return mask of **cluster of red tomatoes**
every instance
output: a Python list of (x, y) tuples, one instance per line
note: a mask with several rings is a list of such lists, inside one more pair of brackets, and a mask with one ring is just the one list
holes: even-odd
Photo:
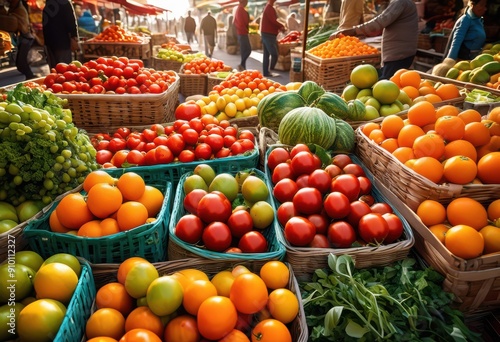
[(279, 147), (270, 151), (267, 162), (273, 185), (273, 196), (281, 203), (277, 210), (277, 217), (283, 228), (284, 236), (291, 245), (302, 247), (329, 248), (345, 248), (350, 247), (357, 242), (363, 244), (389, 244), (400, 238), (403, 232), (403, 223), (388, 203), (376, 201), (372, 194), (372, 184), (361, 166), (353, 162), (352, 158), (346, 154), (338, 154), (332, 157), (332, 163), (323, 169), (321, 160), (316, 154), (312, 153), (307, 145), (299, 144), (289, 150)]
[(192, 162), (196, 160), (208, 160), (233, 156), (254, 150), (255, 146), (255, 136), (248, 130), (239, 131), (227, 121), (218, 122), (213, 116), (208, 114), (198, 118), (194, 118), (190, 120), (177, 120), (167, 125), (155, 124), (141, 131), (134, 131), (125, 127), (118, 128), (113, 134), (102, 133), (96, 134), (91, 138), (92, 143), (97, 150), (96, 161), (105, 167), (117, 167), (167, 164), (175, 162)]
[(95, 60), (91, 60), (82, 64), (78, 61), (74, 61), (68, 64), (64, 63), (58, 63), (44, 79), (44, 85), (48, 89), (55, 93), (76, 94), (84, 93), (97, 94), (123, 94), (127, 93), (132, 94), (142, 94), (147, 93), (158, 94), (166, 91), (171, 84), (175, 82), (178, 77), (175, 72), (170, 70), (160, 71), (144, 67), (143, 61), (139, 59), (130, 59), (126, 57), (100, 57)]

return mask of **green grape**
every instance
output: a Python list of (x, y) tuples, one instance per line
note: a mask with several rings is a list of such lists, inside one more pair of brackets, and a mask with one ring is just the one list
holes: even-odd
[(17, 130), (19, 127), (19, 123), (15, 122), (11, 122), (8, 127), (9, 127), (9, 129), (13, 130)]
[(13, 122), (21, 122), (21, 116), (18, 114), (12, 114), (10, 117), (10, 121)]
[(31, 112), (30, 113), (30, 119), (36, 122), (38, 122), (42, 120), (42, 116), (40, 112), (35, 110)]
[(60, 155), (56, 157), (55, 160), (57, 163), (61, 164), (65, 162), (66, 158), (64, 156)]
[(12, 164), (10, 164), (9, 167), (8, 171), (10, 175), (14, 176), (18, 175), (19, 171), (19, 168)]
[(33, 129), (29, 126), (25, 126), (21, 129), (26, 133), (29, 134), (33, 132)]
[(28, 112), (24, 112), (23, 110), (23, 112), (19, 114), (21, 119), (21, 122), (24, 122), (29, 120), (30, 114)]
[(15, 185), (19, 185), (22, 184), (23, 180), (23, 178), (21, 176), (17, 175), (13, 178), (13, 182)]
[(55, 176), (55, 174), (53, 170), (50, 170), (46, 172), (45, 177), (49, 179), (54, 178)]
[(60, 155), (64, 157), (66, 159), (71, 158), (72, 154), (72, 152), (70, 150), (66, 149), (63, 150), (63, 152), (62, 150)]
[(6, 124), (11, 122), (10, 118), (11, 114), (3, 110), (1, 111), (0, 112), (0, 123), (2, 123)]
[(67, 161), (66, 159), (62, 165), (64, 170), (68, 170), (71, 166), (71, 161), (68, 159)]
[(58, 163), (60, 162), (56, 163), (52, 166), (52, 169), (56, 172), (58, 172), (62, 170), (63, 168), (63, 167), (62, 163)]
[(52, 145), (49, 150), (50, 150), (51, 153), (57, 153), (59, 149), (60, 148), (56, 145)]
[(48, 190), (51, 190), (54, 186), (54, 185), (53, 181), (49, 179), (45, 179), (43, 183), (44, 187)]
[(21, 136), (26, 134), (26, 133), (25, 131), (21, 129), (17, 129), (16, 132), (17, 135)]
[(62, 181), (66, 183), (69, 183), (71, 180), (71, 176), (67, 173), (63, 173), (62, 177)]
[(7, 173), (6, 169), (4, 168), (6, 167), (1, 167), (0, 170), (0, 177), (2, 177), (6, 175)]

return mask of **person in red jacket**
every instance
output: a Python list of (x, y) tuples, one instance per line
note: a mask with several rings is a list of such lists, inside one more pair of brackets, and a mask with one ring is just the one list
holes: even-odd
[(234, 15), (233, 23), (236, 30), (238, 40), (240, 47), (240, 54), (241, 56), (240, 65), (237, 66), (238, 71), (242, 71), (246, 69), (246, 61), (251, 53), (251, 46), (248, 34), (249, 32), (249, 15), (245, 8), (247, 6), (248, 0), (239, 0), (239, 4), (236, 8)]
[(269, 70), (274, 70), (278, 59), (278, 54), (277, 37), (278, 33), (285, 30), (285, 26), (277, 20), (277, 14), (274, 6), (275, 0), (268, 0), (268, 1), (264, 9), (260, 23), (261, 36), (263, 47), (263, 75), (267, 77), (276, 77), (280, 74), (273, 73)]

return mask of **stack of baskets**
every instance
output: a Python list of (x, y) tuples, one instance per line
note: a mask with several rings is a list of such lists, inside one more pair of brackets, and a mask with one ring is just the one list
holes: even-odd
[(175, 73), (179, 73), (181, 69), (183, 62), (180, 61), (163, 59), (164, 58), (153, 57), (153, 68), (157, 70), (171, 70), (177, 72)]
[(179, 73), (180, 81), (180, 93), (185, 97), (196, 95), (205, 95), (207, 92), (207, 85), (208, 81), (207, 74), (188, 74), (184, 72), (183, 65)]

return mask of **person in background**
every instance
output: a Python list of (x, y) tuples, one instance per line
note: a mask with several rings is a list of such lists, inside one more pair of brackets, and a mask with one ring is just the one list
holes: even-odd
[(280, 75), (269, 71), (274, 69), (277, 63), (278, 57), (277, 35), (281, 32), (285, 32), (285, 27), (277, 19), (277, 14), (274, 5), (277, 0), (268, 0), (263, 12), (260, 26), (262, 43), (263, 45), (263, 75), (267, 77), (276, 77)]
[(390, 0), (387, 6), (378, 16), (367, 22), (349, 29), (338, 30), (332, 33), (330, 40), (344, 35), (349, 36), (356, 36), (360, 35), (369, 36), (377, 36), (382, 34), (381, 56), (382, 62), (382, 67), (380, 71), (380, 79), (388, 79), (393, 76), (396, 71), (403, 68), (407, 69), (411, 67), (417, 50), (418, 30), (418, 15), (416, 6), (413, 0)]
[(249, 15), (245, 7), (247, 6), (248, 0), (239, 0), (239, 4), (236, 8), (234, 15), (233, 24), (236, 30), (238, 42), (240, 47), (240, 54), (241, 58), (240, 63), (237, 67), (237, 71), (242, 71), (246, 69), (246, 62), (249, 57), (251, 53), (251, 46), (248, 34), (249, 34)]
[(184, 30), (186, 35), (187, 43), (190, 44), (194, 42), (195, 33), (196, 29), (196, 24), (195, 20), (191, 15), (191, 11), (188, 11), (188, 16), (185, 18), (184, 23)]
[(299, 21), (298, 22), (296, 14), (295, 12), (291, 12), (287, 18), (287, 24), (288, 30), (289, 32), (294, 31), (302, 32), (302, 28)]
[(463, 0), (426, 0), (424, 7), (424, 12), (423, 19), (426, 21), (424, 29), (420, 32), (425, 33), (430, 33), (434, 28), (439, 21), (443, 21), (448, 19), (452, 19), (455, 21), (461, 14), (464, 4)]
[(93, 17), (89, 10), (83, 10), (80, 4), (75, 4), (74, 6), (75, 14), (77, 18), (78, 30), (80, 37), (91, 38), (97, 35), (98, 28)]
[(68, 0), (46, 0), (46, 4), (42, 13), (42, 21), (44, 38), (46, 51), (49, 67), (53, 68), (59, 63), (70, 63), (73, 59), (72, 52), (79, 50), (78, 43), (79, 38), (78, 34), (76, 17), (72, 3)]
[(479, 55), (486, 40), (486, 35), (483, 23), (483, 16), (486, 12), (487, 8), (487, 0), (470, 0), (464, 14), (456, 21), (449, 38), (449, 42), (445, 51), (447, 51), (446, 57), (455, 60), (459, 59), (470, 60)]
[(204, 37), (205, 50), (205, 54), (210, 58), (212, 57), (216, 42), (217, 38), (217, 22), (215, 18), (211, 15), (211, 11), (208, 11), (206, 16), (202, 20), (200, 24), (200, 30)]
[[(0, 7), (0, 19), (3, 15), (15, 17), (17, 20), (17, 27), (5, 28), (14, 38), (16, 43), (16, 67), (19, 72), (25, 75), (26, 81), (35, 77), (28, 62), (28, 54), (34, 42), (34, 37), (31, 32), (31, 27), (30, 27), (28, 11), (20, 0), (9, 0), (4, 3), (8, 6), (8, 10)], [(1, 22), (0, 24), (0, 29), (3, 29)]]
[(365, 21), (363, 19), (364, 11), (364, 0), (342, 0), (340, 10), (340, 14), (339, 25), (337, 29), (338, 30), (348, 29), (361, 24)]

